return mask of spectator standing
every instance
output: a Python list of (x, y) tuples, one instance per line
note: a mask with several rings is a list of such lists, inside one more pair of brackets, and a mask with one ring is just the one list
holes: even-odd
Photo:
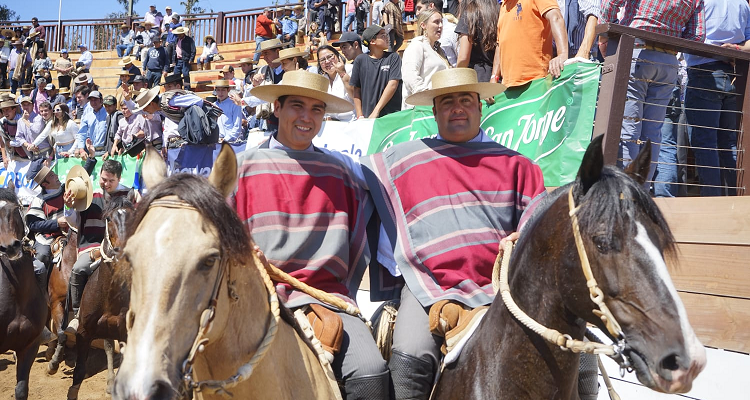
[(81, 72), (88, 73), (93, 62), (93, 55), (87, 48), (86, 44), (80, 44), (78, 47), (81, 52), (81, 55), (75, 65), (78, 68), (82, 68)]
[(456, 67), (463, 68), (471, 68), (476, 71), (479, 82), (489, 82), (491, 78), (494, 58), (496, 53), (497, 43), (497, 20), (499, 8), (495, 0), (463, 0), (460, 5), (460, 16), (454, 32), (458, 35), (458, 49)]
[(56, 104), (53, 108), (53, 120), (51, 126), (50, 137), (54, 139), (55, 145), (55, 150), (58, 156), (63, 155), (60, 153), (67, 153), (72, 147), (75, 141), (76, 135), (79, 129), (78, 125), (70, 118), (69, 111), (69, 107), (65, 104)]
[[(23, 49), (23, 44), (20, 40), (16, 40), (11, 44), (15, 47), (10, 51), (9, 64), (8, 62), (9, 70), (9, 78), (11, 82), (11, 93), (16, 94), (20, 82), (22, 84), (25, 69), (29, 67), (32, 63), (31, 56), (28, 52)], [(15, 71), (19, 63), (23, 64), (21, 71), (18, 75), (14, 77)]]
[(169, 67), (167, 52), (161, 45), (161, 38), (157, 36), (154, 38), (153, 47), (149, 49), (143, 61), (143, 67), (146, 72), (146, 78), (148, 82), (148, 87), (151, 88), (160, 83), (162, 76), (166, 77)]
[(173, 59), (175, 73), (181, 73), (183, 80), (185, 90), (190, 90), (190, 79), (189, 75), (190, 71), (190, 64), (194, 61), (196, 54), (196, 48), (194, 40), (189, 36), (187, 34), (189, 30), (184, 27), (180, 27), (172, 31), (177, 37)]
[[(456, 27), (456, 24), (450, 20), (456, 21), (454, 17), (449, 18), (445, 15), (443, 15), (442, 26), (442, 32), (439, 40), (440, 46), (443, 50), (448, 61), (452, 67), (455, 67), (457, 62), (458, 46), (458, 37), (455, 31)], [(443, 6), (443, 0), (417, 0), (415, 6), (416, 14), (419, 15), (419, 13), (427, 9), (433, 9), (442, 12)]]
[(362, 35), (366, 26), (366, 21), (368, 12), (370, 8), (369, 0), (356, 0), (356, 4), (357, 4), (355, 13), (356, 15), (356, 32), (358, 35)]
[(563, 16), (568, 37), (568, 58), (579, 58), (587, 60), (591, 59), (591, 51), (595, 42), (596, 34), (595, 29), (599, 19), (600, 0), (557, 0), (558, 5)]
[[(166, 32), (166, 41), (165, 48), (167, 52), (168, 58), (171, 62), (174, 56), (174, 49), (177, 38), (173, 32), (174, 30), (183, 26), (178, 15), (172, 14), (171, 18), (171, 22), (167, 25), (167, 29), (162, 35), (163, 37)], [(170, 66), (173, 67), (174, 65)]]
[[(627, 98), (623, 120), (618, 158), (618, 165), (625, 166), (636, 157), (649, 138), (652, 143), (652, 164), (646, 180), (652, 180), (660, 150), (661, 130), (666, 113), (666, 108), (678, 74), (678, 63), (675, 52), (664, 50), (647, 48), (643, 42), (637, 40), (633, 55), (634, 61), (631, 66), (631, 77), (628, 84)], [(703, 0), (688, 0), (680, 2), (667, 2), (656, 0), (603, 0), (601, 7), (601, 23), (612, 23), (616, 21), (620, 7), (624, 7), (624, 14), (618, 22), (622, 25), (695, 41), (703, 42), (705, 38)], [(607, 51), (606, 38), (600, 36), (600, 47), (606, 55)]]
[(402, 10), (400, 9), (398, 0), (388, 0), (385, 4), (382, 12), (383, 20), (383, 26), (391, 25), (391, 30), (389, 31), (390, 45), (388, 52), (397, 53), (401, 46), (404, 40), (404, 35), (402, 14)]
[(8, 65), (11, 50), (9, 46), (6, 45), (4, 36), (0, 36), (0, 89), (3, 89), (7, 87)]
[(384, 0), (376, 0), (372, 2), (371, 10), (372, 20), (372, 25), (382, 25), (382, 15), (384, 4)]
[(173, 13), (171, 8), (172, 7), (168, 6), (165, 9), (165, 14), (164, 14), (161, 26), (161, 32), (167, 32), (169, 29), (169, 24), (171, 24), (174, 17), (177, 16), (179, 21), (179, 17), (177, 14)]
[(0, 109), (4, 117), (0, 121), (0, 133), (2, 136), (2, 140), (0, 140), (0, 149), (2, 153), (3, 166), (7, 169), (9, 161), (18, 159), (23, 160), (28, 160), (28, 156), (22, 146), (16, 144), (16, 138), (18, 131), (18, 123), (21, 118), (21, 113), (19, 112), (19, 105), (11, 99), (0, 102)]
[[(35, 36), (37, 43), (41, 42), (43, 44), (46, 40), (46, 29), (44, 26), (40, 25), (37, 17), (33, 17), (31, 20), (32, 24), (32, 31), (38, 32), (36, 38)], [(45, 46), (40, 46), (43, 47)]]
[(152, 42), (153, 34), (150, 30), (150, 23), (145, 22), (137, 27), (138, 32), (136, 34), (135, 39), (135, 43), (133, 49), (131, 53), (126, 55), (133, 55), (138, 61), (142, 60), (143, 53), (147, 52), (147, 49), (152, 46)]
[(44, 72), (53, 69), (53, 64), (51, 60), (47, 55), (46, 49), (40, 47), (37, 51), (35, 59), (33, 63), (32, 69), (32, 73), (35, 81), (43, 76)]
[[(135, 58), (131, 56), (124, 56), (117, 64), (130, 74), (126, 83), (131, 84), (136, 75), (141, 75), (141, 69), (134, 65)], [(124, 82), (119, 79), (117, 86), (118, 87)]]
[(141, 139), (146, 139), (146, 134), (145, 119), (143, 113), (133, 113), (124, 102), (121, 102), (119, 109), (123, 116), (119, 121), (118, 125), (111, 148), (107, 154), (113, 155), (117, 154), (121, 154), (135, 142)]
[(355, 21), (357, 5), (357, 0), (346, 0), (346, 12), (342, 32), (346, 32), (350, 31), (349, 27), (352, 27), (351, 31), (356, 31), (356, 23)]
[[(734, 65), (723, 61), (687, 54), (685, 56), (688, 68), (688, 80), (684, 106), (691, 111), (687, 115), (689, 140), (694, 152), (701, 191), (701, 196), (736, 195), (737, 177), (737, 144), (738, 116), (737, 91), (734, 84), (735, 72)], [(746, 0), (704, 0), (706, 43), (744, 51), (750, 51), (750, 6)]]
[(261, 52), (261, 45), (263, 41), (269, 40), (275, 38), (273, 26), (277, 23), (272, 16), (272, 12), (270, 8), (266, 7), (264, 10), (263, 14), (259, 15), (256, 21), (255, 33), (256, 49), (254, 56), (254, 61), (258, 62)]
[[(317, 56), (319, 63), (318, 73), (328, 78), (329, 84), (328, 89), (328, 93), (346, 100), (352, 104), (352, 109), (354, 108), (353, 89), (349, 84), (353, 65), (350, 63), (346, 63), (344, 58), (333, 46), (323, 46), (318, 49)], [(326, 113), (326, 119), (348, 122), (354, 120), (356, 116), (355, 111), (347, 111), (342, 113)], [(347, 33), (353, 34), (352, 31)]]
[(299, 4), (293, 7), (294, 13), (293, 17), (297, 23), (298, 28), (296, 34), (296, 41), (303, 43), (304, 39), (306, 35), (307, 23), (307, 18), (304, 12), (304, 7)]
[(36, 86), (33, 90), (31, 96), (33, 106), (33, 110), (35, 113), (39, 113), (38, 107), (42, 103), (49, 100), (49, 94), (46, 89), (47, 83), (46, 78), (38, 78), (35, 82)]
[(60, 58), (56, 59), (53, 67), (58, 73), (58, 87), (62, 89), (66, 87), (70, 88), (74, 66), (72, 62), (69, 57), (68, 50), (63, 48), (60, 52)]
[(149, 5), (149, 10), (144, 16), (144, 23), (150, 23), (149, 31), (152, 27), (156, 27), (157, 31), (161, 26), (164, 19), (163, 14), (156, 9), (156, 4)]
[(121, 31), (118, 37), (118, 43), (116, 47), (117, 55), (121, 58), (125, 55), (131, 54), (133, 48), (135, 43), (135, 35), (134, 33), (127, 24), (121, 24)]
[(107, 113), (103, 106), (103, 98), (99, 91), (93, 91), (88, 94), (88, 99), (91, 109), (89, 112), (84, 112), (81, 118), (81, 124), (77, 135), (77, 139), (72, 149), (74, 151), (84, 149), (87, 138), (91, 140), (95, 149), (97, 156), (106, 153), (106, 123)]
[(229, 80), (219, 80), (214, 82), (214, 84), (209, 86), (214, 88), (214, 92), (217, 98), (215, 104), (224, 112), (217, 120), (219, 128), (219, 141), (231, 144), (238, 144), (244, 141), (242, 125), (243, 114), (241, 107), (228, 97), (230, 89), (233, 86)]
[(370, 52), (359, 56), (355, 59), (349, 84), (353, 87), (353, 95), (357, 118), (375, 118), (401, 110), (402, 76), (401, 77), (402, 62), (397, 53), (388, 52), (388, 33), (386, 29), (377, 25), (372, 25), (364, 31), (363, 42), (369, 48)]
[(442, 13), (433, 8), (422, 11), (418, 16), (417, 25), (417, 36), (411, 40), (403, 54), (402, 67), (403, 91), (402, 98), (404, 99), (411, 95), (431, 88), (431, 80), (434, 73), (451, 67), (441, 47), (436, 45), (442, 32)]
[(218, 53), (217, 45), (212, 35), (207, 35), (204, 39), (204, 44), (203, 48), (202, 53), (198, 60), (198, 66), (200, 70), (204, 70), (208, 69), (209, 64), (213, 61), (213, 57)]
[(230, 90), (233, 90), (239, 93), (244, 93), (244, 88), (243, 81), (239, 79), (235, 79), (235, 68), (231, 65), (226, 65), (222, 67), (220, 75), (221, 79), (228, 81), (230, 84)]
[(241, 94), (243, 98), (249, 96), (249, 90), (253, 87), (252, 81), (253, 71), (255, 63), (252, 58), (246, 57), (239, 60), (239, 66), (244, 74), (243, 83), (244, 90)]
[(362, 42), (360, 36), (352, 32), (344, 32), (340, 37), (338, 41), (332, 44), (333, 47), (338, 47), (346, 58), (350, 63), (354, 61), (360, 54), (363, 54), (362, 47)]
[(27, 96), (21, 97), (22, 116), (18, 123), (18, 128), (16, 137), (16, 141), (14, 145), (23, 147), (29, 159), (33, 160), (44, 157), (50, 150), (49, 143), (45, 140), (40, 142), (38, 146), (33, 144), (44, 129), (45, 125), (44, 118), (34, 110), (35, 105), (32, 99)]
[(287, 6), (284, 10), (285, 16), (280, 20), (281, 28), (281, 40), (285, 42), (289, 42), (292, 47), (296, 45), (296, 37), (298, 29), (298, 24), (297, 19), (292, 16), (292, 7)]
[[(494, 62), (492, 73), (494, 82), (502, 76), (502, 83), (509, 87), (518, 87), (526, 84), (532, 80), (545, 77), (548, 73), (552, 74), (555, 78), (559, 76), (568, 57), (568, 39), (564, 20), (556, 0), (535, 0), (523, 3), (519, 0), (508, 0), (501, 6), (497, 24), (497, 44), (501, 51), (495, 53)], [(553, 39), (557, 46), (558, 56), (553, 58)]]
[[(48, 83), (45, 88), (45, 89), (49, 96), (48, 100), (51, 106), (53, 107), (57, 104), (65, 103), (65, 98), (59, 94), (59, 90), (53, 83)], [(49, 114), (52, 115), (52, 113)]]
[[(689, 142), (686, 129), (687, 121), (684, 109), (684, 102), (683, 75), (685, 80), (687, 73), (683, 67), (684, 56), (680, 62), (681, 66), (678, 78), (668, 104), (664, 122), (661, 129), (662, 140), (659, 152), (658, 164), (655, 171), (653, 189), (654, 197), (675, 197), (687, 195), (686, 180), (687, 148)], [(677, 185), (678, 181), (683, 185)]]

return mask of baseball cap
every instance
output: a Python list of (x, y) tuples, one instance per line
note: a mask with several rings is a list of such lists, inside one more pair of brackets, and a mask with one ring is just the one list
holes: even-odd
[(60, 53), (68, 53), (68, 50), (67, 49), (64, 49), (60, 50)]
[(148, 82), (147, 81), (147, 79), (142, 75), (136, 75), (134, 78), (133, 82), (144, 83)]
[(347, 32), (342, 33), (340, 37), (337, 42), (332, 43), (332, 46), (337, 47), (339, 47), (342, 43), (359, 42), (361, 45), (361, 40), (360, 36), (356, 33), (347, 31)]
[(108, 105), (115, 105), (116, 103), (116, 99), (114, 96), (110, 95), (107, 96), (103, 98), (103, 104)]
[(93, 91), (89, 94), (88, 98), (90, 98), (94, 97), (100, 99), (102, 99), (102, 96), (100, 92), (98, 91)]
[(45, 90), (50, 91), (50, 90), (54, 90), (55, 89), (55, 85), (51, 83), (50, 83), (45, 86)]
[(385, 30), (388, 34), (392, 28), (392, 25), (389, 24), (385, 26), (376, 25), (372, 25), (365, 29), (362, 36), (362, 41), (364, 45), (369, 47), (370, 43), (381, 30)]
[(21, 96), (20, 103), (28, 102), (31, 103), (32, 101), (31, 97), (29, 96), (23, 96), (22, 98)]

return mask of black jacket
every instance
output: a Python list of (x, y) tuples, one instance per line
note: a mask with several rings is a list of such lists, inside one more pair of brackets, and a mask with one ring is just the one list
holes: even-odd
[[(182, 52), (183, 60), (189, 63), (193, 62), (196, 55), (196, 48), (194, 40), (190, 37), (186, 35), (182, 40), (180, 45)], [(177, 53), (176, 48), (172, 53), (172, 63), (176, 65), (177, 59)], [(174, 45), (176, 46), (177, 41)]]

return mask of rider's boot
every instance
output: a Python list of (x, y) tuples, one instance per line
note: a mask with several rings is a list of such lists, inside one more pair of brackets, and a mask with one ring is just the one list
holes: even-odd
[(399, 400), (404, 399), (427, 399), (431, 393), (434, 377), (434, 372), (430, 363), (423, 360), (398, 351), (394, 349), (389, 364), (393, 384), (395, 399)]
[(73, 271), (70, 276), (70, 282), (69, 280), (72, 306), (75, 316), (69, 323), (66, 332), (72, 333), (76, 333), (79, 326), (78, 313), (83, 292), (88, 276), (84, 274), (80, 274)]
[(390, 378), (388, 370), (380, 374), (365, 376), (354, 378), (350, 378), (345, 382), (346, 399), (371, 399), (375, 400), (380, 399), (389, 399), (389, 382)]
[(580, 400), (596, 400), (598, 397), (599, 386), (598, 379), (598, 369), (597, 356), (592, 354), (586, 354), (584, 353), (580, 355), (580, 359), (578, 383), (578, 392)]

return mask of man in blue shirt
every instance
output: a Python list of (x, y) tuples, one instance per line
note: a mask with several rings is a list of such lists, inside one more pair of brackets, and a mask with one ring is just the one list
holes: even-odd
[(91, 139), (95, 149), (97, 156), (104, 154), (106, 150), (106, 135), (107, 127), (106, 123), (107, 113), (103, 106), (103, 99), (100, 91), (93, 91), (88, 95), (89, 104), (91, 108), (90, 112), (85, 112), (81, 120), (81, 123), (77, 138), (72, 150), (76, 154), (81, 152), (85, 153), (85, 147), (86, 139)]
[(146, 78), (148, 81), (148, 88), (151, 88), (157, 85), (161, 82), (162, 77), (166, 77), (168, 71), (169, 65), (167, 52), (161, 45), (161, 38), (158, 36), (153, 39), (153, 47), (148, 50), (143, 60), (143, 68), (146, 73)]
[(298, 27), (298, 23), (296, 18), (292, 17), (292, 6), (287, 6), (284, 10), (284, 16), (280, 21), (282, 28), (282, 35), (281, 40), (284, 42), (290, 42), (292, 47), (295, 46), (296, 40), (296, 35)]
[(82, 67), (83, 68), (82, 72), (88, 73), (90, 69), (91, 65), (93, 61), (93, 55), (87, 48), (86, 44), (80, 44), (78, 47), (81, 52), (81, 55), (75, 65), (78, 68)]
[(223, 113), (217, 120), (219, 127), (219, 141), (231, 144), (236, 144), (244, 140), (242, 126), (242, 120), (243, 116), (241, 107), (228, 97), (230, 87), (231, 83), (227, 80), (217, 80), (212, 86), (217, 98), (215, 105), (222, 109)]

